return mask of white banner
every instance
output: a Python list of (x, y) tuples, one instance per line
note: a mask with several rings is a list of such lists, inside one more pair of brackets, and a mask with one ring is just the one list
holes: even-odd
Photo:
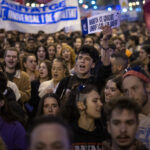
[(47, 4), (42, 7), (28, 7), (11, 2), (7, 0), (4, 0), (0, 1), (0, 28), (4, 28), (6, 30), (16, 30), (22, 32), (32, 33), (36, 33), (40, 30), (44, 31), (46, 33), (54, 33), (66, 27), (68, 27), (72, 26), (73, 31), (81, 30), (80, 15), (78, 7), (78, 3), (77, 0), (54, 0)]
[(86, 30), (87, 28), (87, 33), (86, 31), (83, 31), (83, 34), (90, 34), (98, 32), (99, 32), (103, 31), (101, 29), (102, 26), (108, 25), (112, 27), (113, 28), (120, 26), (120, 12), (117, 11), (107, 12), (106, 11), (98, 15), (87, 18), (87, 27), (86, 26), (85, 28), (86, 24), (85, 25), (83, 20), (82, 29), (84, 30), (84, 29)]

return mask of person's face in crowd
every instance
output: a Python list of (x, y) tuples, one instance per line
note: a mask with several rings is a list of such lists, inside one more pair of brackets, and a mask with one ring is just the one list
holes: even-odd
[(40, 64), (39, 68), (39, 72), (40, 78), (47, 78), (48, 76), (48, 72), (46, 64), (44, 62)]
[(80, 49), (82, 45), (82, 39), (80, 38), (76, 38), (74, 45), (74, 46), (76, 49)]
[(142, 106), (144, 105), (147, 100), (148, 96), (147, 93), (146, 89), (147, 90), (144, 86), (144, 84), (140, 79), (135, 76), (128, 76), (123, 79), (123, 84), (124, 94), (130, 97), (131, 98), (135, 99), (137, 102), (138, 103)]
[(121, 93), (119, 89), (117, 88), (116, 83), (111, 80), (108, 80), (105, 87), (104, 92), (105, 98), (105, 102), (109, 102), (111, 99), (121, 95)]
[(67, 48), (66, 48), (62, 50), (62, 57), (64, 58), (66, 62), (70, 62), (71, 60), (71, 53), (69, 49)]
[(116, 39), (113, 41), (116, 46), (116, 50), (119, 51), (120, 51), (121, 47), (121, 41), (118, 39)]
[(56, 50), (55, 52), (55, 47), (53, 46), (49, 46), (48, 49), (49, 59), (52, 60), (55, 58)]
[(55, 42), (53, 37), (51, 36), (50, 35), (47, 39), (47, 45), (51, 44)]
[(136, 133), (138, 126), (138, 121), (137, 121), (135, 113), (132, 111), (127, 110), (125, 109), (121, 110), (117, 109), (115, 109), (112, 111), (111, 118), (107, 123), (108, 132), (109, 132), (112, 138), (112, 144), (113, 148), (118, 149), (131, 149), (128, 147), (132, 146), (133, 142), (134, 142)]
[(111, 70), (113, 74), (119, 73), (120, 71), (117, 61), (115, 57), (110, 57), (111, 66)]
[(92, 45), (94, 45), (93, 40), (92, 38), (88, 37), (86, 39), (85, 37), (84, 45), (94, 46)]
[(15, 44), (15, 48), (16, 48), (19, 53), (21, 49), (20, 44), (21, 43), (17, 42)]
[(57, 100), (53, 97), (48, 97), (44, 100), (43, 109), (43, 115), (56, 115), (57, 111), (58, 113), (59, 108)]
[(26, 69), (26, 70), (33, 71), (31, 72), (35, 71), (37, 63), (36, 62), (36, 57), (34, 56), (29, 56), (28, 55), (27, 60), (24, 64), (24, 65)]
[(57, 44), (56, 49), (57, 52), (56, 53), (57, 58), (59, 56), (61, 56), (62, 46), (59, 44)]
[(91, 68), (94, 68), (95, 67), (95, 63), (94, 63), (92, 58), (87, 54), (82, 54), (80, 52), (77, 58), (76, 65), (76, 69), (77, 75), (85, 77), (88, 77), (90, 74)]
[(123, 40), (121, 41), (125, 41), (125, 35), (124, 34), (120, 34), (119, 37)]
[(33, 40), (28, 40), (27, 42), (27, 46), (28, 50), (36, 48), (35, 47), (35, 41)]
[(46, 56), (46, 52), (44, 48), (45, 47), (39, 47), (37, 53), (37, 57), (39, 61), (40, 61), (44, 60)]
[(32, 132), (31, 134), (30, 145), (30, 150), (62, 150), (70, 150), (70, 145), (66, 129), (62, 126), (58, 124), (55, 123), (51, 124), (45, 124), (47, 123), (40, 125), (35, 128)]
[(62, 63), (55, 60), (54, 59), (52, 66), (52, 72), (51, 70), (52, 74), (52, 80), (53, 78), (54, 82), (58, 82), (64, 78), (65, 76), (65, 72), (66, 72), (65, 68), (64, 68)]
[(139, 53), (139, 57), (140, 61), (146, 61), (144, 60), (148, 59), (148, 55), (145, 51), (144, 49), (140, 49)]
[(6, 67), (10, 69), (14, 69), (16, 67), (18, 60), (17, 52), (15, 51), (13, 51), (7, 50), (6, 55), (4, 59), (6, 64)]
[(91, 92), (87, 94), (86, 99), (86, 104), (84, 106), (86, 107), (84, 108), (85, 110), (86, 117), (94, 119), (100, 118), (101, 116), (101, 112), (103, 104), (102, 103), (100, 99), (100, 95), (94, 90), (92, 91)]

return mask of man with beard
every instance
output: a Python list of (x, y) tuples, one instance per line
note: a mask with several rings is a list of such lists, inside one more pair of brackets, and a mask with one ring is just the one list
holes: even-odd
[(134, 67), (126, 69), (126, 73), (123, 76), (123, 80), (122, 84), (124, 92), (124, 94), (133, 99), (142, 107), (142, 112), (139, 116), (140, 122), (139, 121), (139, 126), (137, 134), (137, 138), (141, 141), (150, 149), (150, 108), (149, 110), (150, 104), (150, 99), (149, 95), (150, 91), (150, 79), (149, 77), (141, 67), (137, 66)]
[(121, 97), (114, 99), (105, 105), (105, 109), (107, 116), (107, 127), (108, 131), (111, 136), (111, 140), (103, 143), (104, 144), (102, 150), (147, 150), (147, 148), (139, 141), (135, 138), (138, 127), (139, 122), (138, 115), (140, 112), (140, 108), (138, 104), (132, 99), (130, 99), (126, 97)]
[(5, 52), (4, 58), (5, 68), (5, 69), (8, 79), (9, 80), (15, 83), (17, 86), (19, 90), (21, 95), (21, 99), (20, 99), (21, 104), (25, 104), (23, 103), (26, 102), (30, 99), (31, 91), (29, 76), (25, 72), (21, 71), (19, 67), (20, 67), (19, 64), (19, 57), (18, 52), (15, 48), (11, 47), (8, 47)]

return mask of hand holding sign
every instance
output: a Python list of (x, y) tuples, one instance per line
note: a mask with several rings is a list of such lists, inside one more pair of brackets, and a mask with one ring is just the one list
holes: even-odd
[(112, 30), (110, 26), (106, 25), (107, 26), (103, 26), (100, 28), (104, 31), (102, 31), (103, 35), (103, 40), (105, 40), (110, 39), (110, 38), (112, 34)]

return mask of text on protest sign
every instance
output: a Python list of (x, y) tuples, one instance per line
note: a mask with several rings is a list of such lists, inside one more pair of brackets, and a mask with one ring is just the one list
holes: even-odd
[[(101, 29), (102, 26), (108, 25), (112, 27), (113, 28), (120, 26), (120, 12), (119, 12), (114, 11), (110, 13), (108, 12), (101, 14), (88, 18), (87, 19), (87, 27), (84, 26), (86, 26), (86, 22), (83, 21), (82, 28), (84, 31), (82, 31), (84, 35), (86, 33), (88, 34), (97, 33), (95, 32), (99, 32), (103, 31)], [(88, 31), (85, 31), (86, 29)]]

